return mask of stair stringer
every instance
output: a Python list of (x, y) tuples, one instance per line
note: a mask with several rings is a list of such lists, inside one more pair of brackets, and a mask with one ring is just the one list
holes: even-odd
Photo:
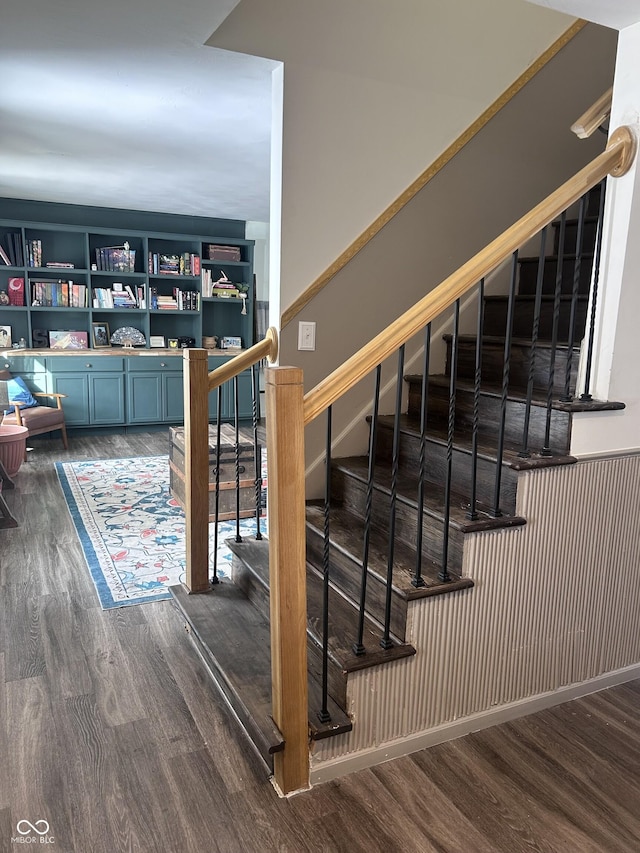
[(640, 453), (519, 473), (516, 511), (527, 519), (526, 526), (467, 535), (463, 555), (463, 576), (473, 577), (474, 588), (434, 598), (414, 600), (409, 606), (407, 640), (417, 648), (415, 657), (349, 675), (347, 686), (348, 711), (354, 724), (352, 732), (312, 745), (311, 780), (314, 784), (577, 697), (640, 676), (640, 636), (637, 631), (637, 614), (640, 604)]

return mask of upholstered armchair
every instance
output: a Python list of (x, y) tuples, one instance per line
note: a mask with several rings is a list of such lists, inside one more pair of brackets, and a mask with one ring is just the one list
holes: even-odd
[[(67, 395), (43, 392), (30, 392), (20, 377), (14, 377), (7, 371), (0, 371), (0, 413), (2, 417), (0, 425), (25, 426), (28, 430), (27, 440), (32, 436), (60, 430), (64, 447), (68, 450), (68, 442), (62, 400)], [(47, 399), (54, 400), (54, 405), (48, 405), (40, 404), (40, 399)]]

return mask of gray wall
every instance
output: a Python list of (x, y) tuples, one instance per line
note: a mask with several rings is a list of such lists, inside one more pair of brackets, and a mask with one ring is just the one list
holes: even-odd
[[(367, 245), (281, 333), (280, 363), (303, 367), (307, 391), (452, 272), (600, 152), (607, 142), (599, 132), (587, 140), (579, 140), (569, 131), (570, 124), (612, 84), (617, 33), (589, 24), (511, 100), (387, 226)], [(362, 415), (371, 400), (372, 380), (365, 380), (334, 407), (334, 436), (337, 456), (365, 451), (367, 426)], [(307, 463), (311, 468), (308, 488), (315, 493), (318, 483), (312, 471), (320, 472), (325, 421), (322, 417), (306, 431)], [(314, 353), (297, 352), (297, 332), (299, 320), (317, 322), (317, 349)], [(409, 370), (419, 372), (419, 361), (411, 362), (423, 339), (408, 345)], [(392, 366), (386, 373), (390, 377), (396, 368)]]

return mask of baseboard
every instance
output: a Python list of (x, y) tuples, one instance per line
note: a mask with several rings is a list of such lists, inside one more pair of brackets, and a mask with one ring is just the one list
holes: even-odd
[(311, 756), (310, 782), (312, 786), (327, 782), (353, 772), (371, 767), (492, 726), (519, 718), (635, 679), (640, 677), (640, 663), (607, 673), (590, 680), (491, 709), (454, 722), (446, 724), (354, 754), (323, 762), (315, 767)]

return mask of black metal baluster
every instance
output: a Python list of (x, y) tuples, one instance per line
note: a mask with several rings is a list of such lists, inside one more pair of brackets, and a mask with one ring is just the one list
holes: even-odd
[(534, 313), (529, 360), (528, 380), (523, 430), (522, 447), (518, 454), (522, 458), (527, 458), (531, 455), (528, 448), (530, 420), (535, 372), (535, 364), (538, 340), (545, 267), (547, 225), (541, 231), (534, 308)]
[(371, 520), (373, 495), (373, 488), (377, 431), (381, 375), (381, 364), (376, 369), (373, 409), (370, 429), (367, 488), (365, 508), (364, 535), (361, 581), (357, 638), (352, 647), (354, 654), (361, 655), (365, 653), (366, 649), (363, 643), (366, 601)]
[(331, 716), (328, 710), (328, 647), (329, 625), (329, 591), (330, 569), (330, 510), (331, 488), (331, 444), (332, 422), (332, 407), (327, 408), (326, 461), (323, 538), (323, 599), (322, 634), (322, 706), (318, 714), (320, 721), (325, 723), (331, 720)]
[(235, 468), (236, 510), (236, 530), (235, 541), (239, 543), (243, 541), (240, 532), (240, 448), (239, 425), (239, 398), (238, 377), (234, 376), (233, 381), (234, 403), (235, 450)]
[(592, 290), (591, 295), (591, 308), (588, 344), (585, 371), (585, 381), (584, 390), (580, 398), (583, 402), (593, 400), (590, 391), (591, 377), (596, 316), (602, 245), (604, 208), (606, 187), (606, 178), (600, 183), (600, 196), (597, 228), (596, 249), (594, 265)]
[(475, 361), (474, 396), (472, 430), (471, 475), (470, 502), (466, 516), (470, 521), (479, 518), (476, 508), (477, 476), (478, 435), (479, 429), (479, 406), (481, 383), (482, 344), (484, 320), (484, 291), (485, 281), (483, 277), (478, 284), (478, 310)]
[(260, 522), (261, 510), (262, 474), (262, 450), (258, 438), (258, 426), (260, 414), (259, 405), (258, 365), (253, 365), (251, 372), (252, 416), (255, 472), (255, 499), (256, 521), (256, 540), (262, 540), (261, 526)]
[(423, 368), (421, 391), (420, 455), (419, 460), (419, 474), (417, 508), (416, 564), (415, 574), (411, 582), (414, 587), (418, 588), (426, 586), (422, 573), (423, 512), (424, 508), (424, 499), (426, 468), (426, 432), (428, 408), (428, 396), (431, 326), (430, 322), (426, 327), (425, 334)]
[(577, 304), (579, 293), (583, 246), (584, 222), (586, 214), (586, 196), (580, 198), (576, 242), (576, 256), (574, 265), (572, 293), (569, 324), (565, 373), (564, 392), (560, 399), (565, 402), (570, 402), (573, 398), (570, 390), (571, 378), (571, 369), (573, 357)]
[(388, 549), (385, 605), (384, 624), (384, 633), (379, 645), (386, 650), (392, 648), (394, 644), (390, 637), (391, 608), (392, 594), (393, 570), (395, 543), (395, 534), (397, 487), (399, 467), (400, 421), (402, 402), (403, 379), (405, 348), (404, 344), (399, 350), (398, 357), (396, 400), (394, 423), (390, 504), (389, 514)]
[(493, 506), (490, 512), (491, 517), (500, 517), (502, 513), (500, 506), (502, 463), (504, 451), (504, 439), (509, 380), (512, 331), (517, 277), (518, 250), (512, 254), (512, 263), (511, 278), (506, 321), (501, 404), (496, 465), (496, 475)]
[(553, 394), (555, 379), (555, 361), (557, 352), (559, 319), (561, 302), (566, 224), (566, 210), (561, 216), (558, 240), (557, 265), (554, 296), (551, 345), (550, 352), (550, 364), (547, 391), (545, 434), (543, 447), (540, 455), (551, 456), (550, 443), (550, 433), (551, 429)]
[(213, 560), (213, 576), (210, 582), (214, 585), (219, 583), (219, 579), (217, 573), (219, 508), (220, 490), (220, 462), (221, 454), (220, 450), (221, 434), (222, 391), (221, 384), (217, 389), (217, 406), (216, 429), (215, 470), (214, 474), (215, 478), (215, 498)]
[(448, 571), (449, 529), (452, 473), (453, 455), (453, 445), (455, 426), (456, 380), (459, 340), (459, 324), (460, 300), (456, 300), (454, 307), (454, 320), (450, 374), (448, 423), (447, 438), (447, 461), (444, 502), (442, 564), (438, 576), (438, 580), (444, 583), (451, 581), (451, 577)]

